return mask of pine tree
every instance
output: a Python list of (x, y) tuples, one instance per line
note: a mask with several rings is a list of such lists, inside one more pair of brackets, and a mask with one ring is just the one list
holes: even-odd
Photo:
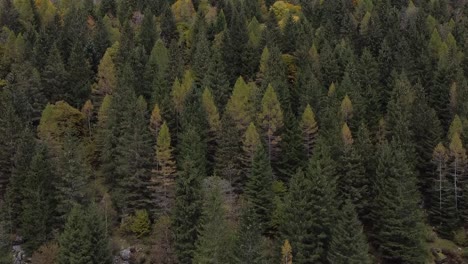
[(232, 128), (236, 126), (236, 124), (230, 114), (224, 114), (223, 118), (221, 121), (221, 130), (218, 144), (218, 148), (215, 157), (215, 175), (219, 175), (231, 184), (236, 192), (240, 192), (245, 181), (245, 177), (242, 173), (242, 167), (239, 159), (242, 152), (240, 138), (240, 134), (237, 130)]
[(349, 128), (346, 123), (343, 126), (342, 131), (343, 147), (341, 155), (340, 164), (338, 170), (338, 188), (343, 201), (350, 200), (356, 209), (357, 212), (361, 218), (367, 214), (366, 209), (368, 208), (369, 196), (368, 190), (369, 188), (362, 159), (359, 153), (356, 151), (353, 138)]
[(80, 44), (75, 44), (71, 52), (68, 62), (67, 72), (69, 73), (68, 78), (67, 84), (70, 85), (70, 93), (68, 93), (66, 99), (72, 104), (76, 106), (83, 105), (89, 95), (92, 73), (89, 62), (85, 56), (84, 46), (83, 48)]
[(415, 183), (415, 175), (405, 156), (405, 152), (392, 144), (384, 142), (380, 147), (378, 162), (376, 173), (377, 195), (374, 201), (372, 214), (374, 223), (374, 236), (384, 261), (391, 263), (403, 263), (407, 262), (414, 263), (423, 263), (426, 259), (426, 251), (424, 237), (424, 226), (422, 220), (422, 214), (419, 207), (419, 197)]
[(272, 213), (274, 210), (274, 194), (272, 189), (273, 173), (267, 156), (263, 147), (257, 147), (254, 157), (253, 156), (252, 170), (247, 180), (244, 190), (245, 195), (248, 201), (255, 212), (258, 223), (263, 233), (268, 233), (271, 229), (271, 223)]
[(156, 148), (156, 171), (152, 182), (155, 186), (154, 197), (153, 199), (156, 199), (156, 206), (163, 213), (167, 213), (171, 207), (171, 201), (173, 196), (175, 181), (176, 164), (172, 153), (173, 149), (171, 146), (171, 136), (166, 122), (164, 122), (159, 132)]
[(300, 170), (293, 177), (290, 182), (290, 189), (286, 199), (284, 222), (280, 229), (283, 238), (289, 240), (294, 251), (293, 251), (295, 262), (299, 263), (322, 262), (326, 262), (327, 251), (330, 243), (332, 222), (336, 212), (335, 189), (335, 181), (334, 162), (330, 159), (328, 151), (323, 145), (319, 148), (311, 160), (305, 173)]
[(141, 43), (145, 49), (147, 53), (149, 53), (153, 47), (157, 38), (156, 23), (155, 23), (153, 14), (151, 10), (152, 9), (146, 8), (144, 12), (144, 16), (138, 37), (140, 45)]
[(339, 213), (336, 225), (332, 228), (332, 238), (330, 243), (330, 247), (328, 255), (328, 259), (330, 263), (334, 263), (341, 264), (339, 263), (357, 264), (359, 263), (366, 264), (372, 263), (368, 253), (368, 245), (364, 234), (362, 225), (358, 219), (352, 203), (348, 200), (345, 203)]
[(188, 263), (193, 259), (195, 248), (195, 243), (197, 240), (202, 207), (202, 192), (201, 187), (203, 179), (206, 175), (204, 145), (197, 130), (190, 126), (182, 133), (179, 147), (181, 158), (178, 160), (179, 168), (176, 180), (175, 193), (175, 205), (174, 205), (172, 225), (174, 232), (174, 238), (175, 250), (178, 260), (183, 263)]
[(14, 101), (14, 94), (8, 90), (0, 91), (0, 111), (3, 113), (0, 117), (0, 135), (2, 139), (0, 142), (0, 197), (4, 196), (12, 170), (12, 160), (16, 147), (18, 141), (18, 137), (23, 129), (22, 121), (15, 108)]
[(213, 93), (218, 109), (223, 109), (226, 105), (229, 98), (229, 94), (231, 94), (231, 88), (228, 80), (226, 74), (226, 67), (222, 58), (221, 53), (218, 48), (214, 47), (213, 46), (211, 58), (208, 65), (209, 65), (203, 81), (203, 86), (210, 88)]
[(192, 69), (193, 69), (195, 81), (200, 87), (206, 77), (205, 76), (210, 66), (209, 65), (211, 59), (211, 53), (210, 44), (207, 38), (204, 23), (202, 23), (195, 37), (195, 41), (193, 49), (193, 65)]
[(217, 147), (217, 143), (220, 136), (221, 126), (220, 114), (214, 100), (211, 90), (207, 88), (205, 88), (202, 95), (202, 102), (205, 114), (209, 128), (207, 132), (207, 149), (208, 175), (211, 175), (213, 171), (215, 160), (215, 155)]
[(112, 263), (112, 255), (109, 237), (106, 229), (106, 225), (105, 220), (101, 212), (97, 211), (100, 209), (95, 204), (91, 204), (87, 209), (87, 216), (86, 223), (89, 229), (90, 235), (90, 240), (92, 247), (91, 252), (92, 264), (108, 264)]
[(59, 159), (59, 163), (57, 171), (59, 176), (55, 187), (57, 190), (57, 194), (55, 198), (57, 202), (57, 206), (56, 210), (60, 218), (60, 222), (65, 222), (67, 216), (75, 204), (81, 204), (84, 202), (85, 198), (86, 187), (91, 173), (90, 168), (87, 166), (84, 154), (83, 147), (79, 145), (76, 138), (69, 136), (65, 139), (63, 147), (60, 152)]
[(264, 134), (265, 140), (268, 150), (268, 158), (270, 162), (275, 161), (279, 154), (280, 150), (278, 149), (278, 145), (281, 140), (281, 136), (279, 133), (284, 125), (283, 120), (283, 112), (280, 105), (272, 86), (270, 85), (267, 89), (263, 97), (262, 102), (262, 109), (258, 116), (260, 125), (262, 129)]
[(54, 187), (55, 177), (52, 166), (49, 161), (50, 157), (44, 145), (37, 145), (24, 184), (22, 191), (24, 195), (22, 203), (21, 228), (22, 233), (26, 242), (25, 248), (30, 252), (36, 249), (50, 237), (53, 226), (53, 214), (55, 210), (55, 204), (54, 197), (55, 191)]
[(161, 19), (161, 38), (165, 41), (166, 45), (178, 40), (178, 34), (174, 15), (169, 5), (170, 4), (165, 4), (165, 5), (162, 12)]
[(195, 263), (225, 263), (229, 262), (229, 254), (231, 238), (229, 227), (227, 221), (221, 189), (222, 180), (218, 178), (214, 178), (206, 188), (206, 193), (204, 199), (200, 230), (193, 261)]
[(268, 58), (266, 62), (264, 77), (262, 84), (262, 89), (267, 91), (269, 84), (274, 88), (283, 109), (287, 109), (290, 103), (290, 94), (288, 80), (287, 75), (286, 66), (282, 59), (280, 50), (276, 47), (269, 47), (269, 53)]
[(68, 72), (66, 71), (64, 63), (56, 44), (54, 44), (51, 49), (47, 58), (44, 70), (42, 73), (42, 84), (45, 89), (45, 94), (48, 100), (52, 102), (65, 99), (65, 94), (67, 90), (68, 76)]
[(286, 121), (283, 130), (284, 130), (280, 144), (279, 148), (283, 151), (277, 164), (278, 175), (278, 179), (285, 183), (289, 182), (290, 178), (294, 175), (297, 169), (303, 167), (307, 160), (307, 158), (303, 142), (303, 139), (299, 122), (293, 114), (291, 110), (287, 110), (285, 113), (284, 120)]
[(237, 264), (246, 263), (263, 263), (265, 259), (262, 254), (262, 250), (261, 246), (262, 238), (261, 234), (262, 232), (262, 228), (258, 221), (254, 208), (247, 204), (243, 209), (241, 213), (240, 225), (235, 239), (233, 257), (233, 262)]
[(92, 258), (92, 251), (94, 246), (91, 242), (91, 233), (87, 224), (85, 210), (79, 206), (75, 206), (70, 213), (65, 224), (64, 230), (59, 239), (60, 249), (58, 259), (58, 263), (62, 264), (69, 263), (93, 263)]

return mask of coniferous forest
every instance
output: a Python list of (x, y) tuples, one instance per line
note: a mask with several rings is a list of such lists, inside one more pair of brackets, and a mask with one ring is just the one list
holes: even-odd
[(0, 263), (69, 264), (192, 264), (316, 264), (395, 264), (468, 263), (468, 53), (468, 0), (49, 0), (0, 0)]

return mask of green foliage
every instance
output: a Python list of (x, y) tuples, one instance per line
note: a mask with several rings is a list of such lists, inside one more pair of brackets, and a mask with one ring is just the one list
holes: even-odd
[(138, 237), (136, 238), (141, 238), (148, 235), (150, 232), (150, 221), (148, 213), (146, 210), (136, 210), (134, 215), (130, 221), (131, 222), (129, 227), (133, 234), (134, 234)]
[(364, 263), (372, 263), (368, 253), (368, 246), (365, 235), (364, 235), (362, 226), (358, 219), (353, 205), (348, 200), (339, 212), (337, 222), (332, 231), (332, 238), (330, 244), (330, 249), (328, 255), (328, 260), (332, 263)]

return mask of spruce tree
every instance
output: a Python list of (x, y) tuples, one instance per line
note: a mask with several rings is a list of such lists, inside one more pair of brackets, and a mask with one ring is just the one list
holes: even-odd
[(55, 203), (54, 199), (55, 193), (54, 183), (56, 178), (54, 174), (54, 169), (50, 161), (50, 157), (46, 148), (44, 145), (37, 145), (25, 180), (22, 192), (24, 196), (22, 202), (21, 229), (22, 233), (26, 242), (25, 247), (29, 253), (36, 249), (50, 238), (51, 232), (54, 225), (53, 218), (55, 210)]
[(422, 221), (422, 213), (419, 207), (419, 195), (415, 183), (416, 179), (413, 170), (406, 157), (405, 152), (393, 144), (384, 142), (380, 147), (376, 172), (377, 195), (374, 201), (372, 214), (373, 218), (374, 228), (373, 235), (383, 259), (389, 263), (424, 263), (427, 257), (426, 252), (426, 247), (424, 239), (424, 225)]
[(79, 145), (78, 139), (68, 136), (65, 140), (63, 147), (60, 151), (58, 170), (57, 168), (58, 178), (55, 187), (57, 190), (55, 198), (57, 202), (57, 212), (60, 218), (60, 222), (65, 222), (66, 217), (75, 204), (82, 204), (85, 200), (86, 187), (91, 174), (90, 169), (86, 163), (86, 158), (84, 155), (83, 147)]
[(231, 90), (226, 74), (226, 67), (222, 58), (221, 53), (219, 49), (215, 47), (212, 48), (212, 53), (208, 68), (203, 81), (203, 86), (210, 88), (213, 92), (214, 97), (217, 105), (220, 110), (226, 106)]
[(274, 210), (274, 194), (272, 189), (273, 173), (266, 152), (260, 145), (255, 152), (253, 159), (252, 170), (247, 180), (244, 190), (245, 195), (248, 201), (255, 212), (258, 223), (264, 234), (271, 230), (271, 223), (272, 213)]
[(253, 207), (252, 207), (247, 204), (242, 210), (241, 214), (239, 230), (238, 231), (235, 239), (233, 255), (233, 262), (237, 264), (246, 263), (263, 263), (265, 259), (262, 254), (262, 249), (261, 245), (262, 239), (262, 228), (258, 221), (256, 212)]
[(338, 171), (338, 185), (339, 193), (343, 201), (349, 200), (351, 201), (360, 217), (366, 216), (366, 210), (368, 207), (369, 198), (367, 176), (366, 176), (362, 158), (355, 148), (353, 137), (346, 123), (343, 125), (342, 132), (343, 146)]
[[(199, 121), (196, 119), (192, 121), (184, 121), (184, 130), (180, 137), (180, 142), (178, 146), (179, 157), (178, 162), (178, 174), (176, 180), (175, 199), (175, 203), (172, 216), (173, 216), (172, 224), (174, 232), (174, 236), (175, 250), (177, 258), (180, 263), (192, 263), (196, 248), (196, 242), (198, 238), (203, 204), (202, 182), (206, 175), (206, 144), (202, 138), (202, 132), (197, 126)], [(197, 117), (194, 109), (190, 109), (190, 113), (195, 113), (195, 119)]]
[(336, 225), (332, 228), (332, 236), (330, 244), (330, 247), (327, 258), (330, 263), (343, 264), (345, 263), (350, 264), (370, 264), (371, 262), (368, 251), (368, 246), (366, 238), (363, 232), (363, 228), (357, 217), (357, 215), (353, 205), (348, 199), (339, 211)]
[(308, 165), (306, 172), (299, 170), (293, 177), (290, 182), (290, 189), (286, 199), (284, 221), (280, 229), (283, 238), (289, 240), (293, 249), (295, 262), (299, 263), (322, 262), (326, 262), (326, 258), (331, 238), (331, 230), (337, 209), (335, 189), (335, 165), (329, 155), (329, 150), (321, 143), (320, 149), (314, 154)]
[(146, 8), (144, 12), (144, 16), (138, 37), (139, 43), (144, 46), (146, 53), (150, 53), (152, 49), (157, 38), (156, 23), (155, 23), (153, 14), (151, 10), (152, 9)]
[(68, 74), (69, 72), (67, 84), (70, 85), (69, 91), (71, 91), (65, 95), (68, 102), (75, 106), (80, 106), (84, 104), (89, 95), (91, 82), (92, 74), (91, 68), (86, 56), (84, 48), (78, 43), (76, 43), (71, 51), (70, 56), (68, 60), (67, 70)]
[(86, 217), (86, 213), (84, 209), (77, 205), (71, 210), (71, 211), (67, 219), (64, 230), (59, 239), (60, 249), (58, 259), (58, 263), (62, 264), (69, 263), (92, 263), (92, 255), (91, 253), (94, 245), (91, 244), (91, 233), (87, 224)]
[(55, 101), (62, 100), (66, 98), (66, 94), (68, 79), (68, 73), (66, 69), (62, 58), (59, 50), (56, 44), (54, 44), (51, 49), (48, 56), (44, 69), (42, 73), (42, 84), (45, 89), (44, 91), (46, 96), (48, 100), (53, 102)]
[(219, 178), (214, 178), (204, 182), (209, 186), (205, 187), (206, 194), (204, 196), (201, 224), (193, 260), (194, 263), (225, 263), (229, 262), (231, 237), (230, 230), (227, 222), (225, 208), (221, 188), (222, 180)]

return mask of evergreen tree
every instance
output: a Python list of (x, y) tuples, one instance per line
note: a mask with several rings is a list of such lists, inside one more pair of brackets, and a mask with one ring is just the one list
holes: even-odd
[(356, 151), (353, 138), (348, 126), (345, 122), (342, 129), (343, 149), (341, 154), (340, 165), (338, 169), (338, 189), (343, 201), (347, 200), (351, 201), (360, 217), (364, 216), (368, 207), (369, 198), (368, 188), (368, 184), (362, 159), (358, 152)]
[(90, 65), (85, 55), (84, 47), (79, 44), (75, 44), (72, 49), (70, 56), (68, 60), (67, 71), (69, 74), (67, 83), (70, 87), (66, 97), (67, 101), (76, 106), (80, 106), (84, 104), (89, 95), (92, 74), (91, 70)]
[(381, 253), (384, 260), (389, 263), (423, 263), (426, 259), (426, 251), (424, 237), (424, 226), (422, 220), (422, 215), (419, 206), (419, 196), (415, 184), (415, 175), (405, 156), (405, 152), (392, 144), (384, 142), (380, 147), (377, 170), (376, 171), (376, 181), (377, 195), (374, 201), (373, 210), (374, 236), (377, 242), (378, 248)]
[(195, 263), (228, 263), (230, 260), (230, 232), (226, 217), (226, 214), (221, 189), (222, 180), (218, 178), (214, 178), (214, 179), (204, 182), (209, 184), (206, 188), (206, 193), (204, 199), (200, 230), (193, 261)]
[(267, 91), (269, 84), (274, 88), (283, 109), (288, 109), (290, 102), (290, 93), (288, 81), (287, 74), (286, 66), (281, 56), (281, 52), (278, 48), (273, 46), (274, 47), (269, 47), (269, 54), (266, 63), (264, 78), (262, 84), (262, 89)]
[(180, 153), (182, 158), (178, 162), (179, 166), (178, 174), (176, 179), (174, 212), (172, 224), (174, 232), (174, 236), (175, 250), (178, 260), (183, 263), (190, 263), (194, 257), (195, 247), (195, 243), (198, 237), (198, 231), (202, 208), (202, 201), (201, 184), (203, 179), (206, 175), (204, 148), (200, 136), (195, 129), (189, 127), (182, 134), (180, 144)]
[(253, 158), (252, 170), (247, 180), (244, 190), (247, 199), (254, 211), (259, 225), (262, 231), (265, 233), (269, 232), (271, 228), (271, 223), (272, 213), (274, 210), (274, 194), (272, 189), (273, 173), (266, 154), (263, 147), (258, 147)]
[(106, 228), (106, 223), (102, 213), (98, 211), (99, 209), (96, 204), (91, 204), (87, 209), (87, 216), (86, 223), (89, 229), (91, 241), (90, 242), (92, 246), (91, 253), (90, 253), (92, 260), (92, 264), (108, 264), (112, 263), (112, 259), (110, 243), (108, 232)]
[(231, 93), (231, 89), (226, 74), (226, 70), (225, 65), (220, 52), (218, 48), (213, 47), (211, 58), (209, 64), (203, 83), (204, 86), (210, 88), (213, 92), (213, 93), (218, 109), (223, 109), (226, 105), (229, 98), (229, 94)]
[(262, 238), (261, 234), (262, 232), (262, 228), (258, 221), (256, 212), (252, 206), (246, 205), (246, 207), (242, 210), (239, 229), (236, 236), (235, 240), (233, 256), (233, 262), (237, 264), (246, 263), (263, 263), (265, 259), (262, 254), (262, 250), (261, 246)]
[(92, 239), (90, 230), (86, 220), (86, 212), (84, 209), (77, 205), (71, 211), (67, 219), (64, 230), (59, 239), (60, 249), (58, 259), (58, 263), (62, 264), (69, 263), (94, 263), (92, 259), (92, 252), (94, 246), (91, 241)]
[(82, 147), (78, 143), (76, 138), (68, 136), (65, 141), (63, 147), (60, 152), (59, 159), (59, 163), (57, 171), (59, 177), (56, 183), (57, 194), (55, 198), (57, 202), (57, 212), (61, 219), (59, 220), (65, 222), (66, 217), (75, 204), (82, 204), (85, 199), (85, 190), (90, 174), (90, 170), (87, 165), (86, 162)]
[(141, 26), (140, 31), (138, 36), (139, 42), (144, 48), (147, 53), (149, 53), (152, 49), (154, 45), (157, 38), (156, 23), (155, 23), (153, 14), (151, 10), (152, 9), (146, 8), (144, 12), (144, 17)]
[(54, 198), (55, 190), (54, 186), (55, 176), (46, 147), (43, 145), (37, 145), (23, 187), (22, 191), (24, 195), (22, 203), (21, 228), (22, 233), (26, 242), (25, 247), (30, 253), (36, 249), (43, 243), (47, 241), (50, 237), (53, 226), (53, 216), (55, 209), (55, 203)]
[(328, 259), (330, 263), (338, 263), (359, 264), (357, 263), (368, 264), (372, 262), (368, 254), (368, 246), (365, 235), (364, 235), (362, 226), (357, 217), (354, 207), (350, 201), (346, 201), (339, 213), (336, 225), (332, 228), (332, 238), (330, 244), (330, 249), (328, 255)]
[(169, 4), (165, 4), (162, 12), (161, 19), (161, 38), (165, 41), (166, 45), (178, 40), (179, 35), (178, 34), (174, 15), (170, 8)]
[(285, 212), (285, 216), (280, 230), (284, 239), (288, 239), (293, 249), (294, 258), (296, 263), (326, 262), (326, 257), (330, 242), (332, 222), (336, 213), (335, 188), (335, 181), (334, 162), (330, 159), (328, 151), (324, 146), (320, 146), (320, 150), (316, 152), (311, 160), (305, 173), (300, 170), (293, 177), (290, 182), (290, 189), (286, 199)]
[(54, 44), (51, 49), (47, 58), (44, 70), (42, 73), (42, 84), (45, 89), (44, 91), (46, 96), (48, 100), (52, 102), (65, 99), (67, 90), (68, 81), (68, 73), (65, 68), (60, 52), (56, 45)]

